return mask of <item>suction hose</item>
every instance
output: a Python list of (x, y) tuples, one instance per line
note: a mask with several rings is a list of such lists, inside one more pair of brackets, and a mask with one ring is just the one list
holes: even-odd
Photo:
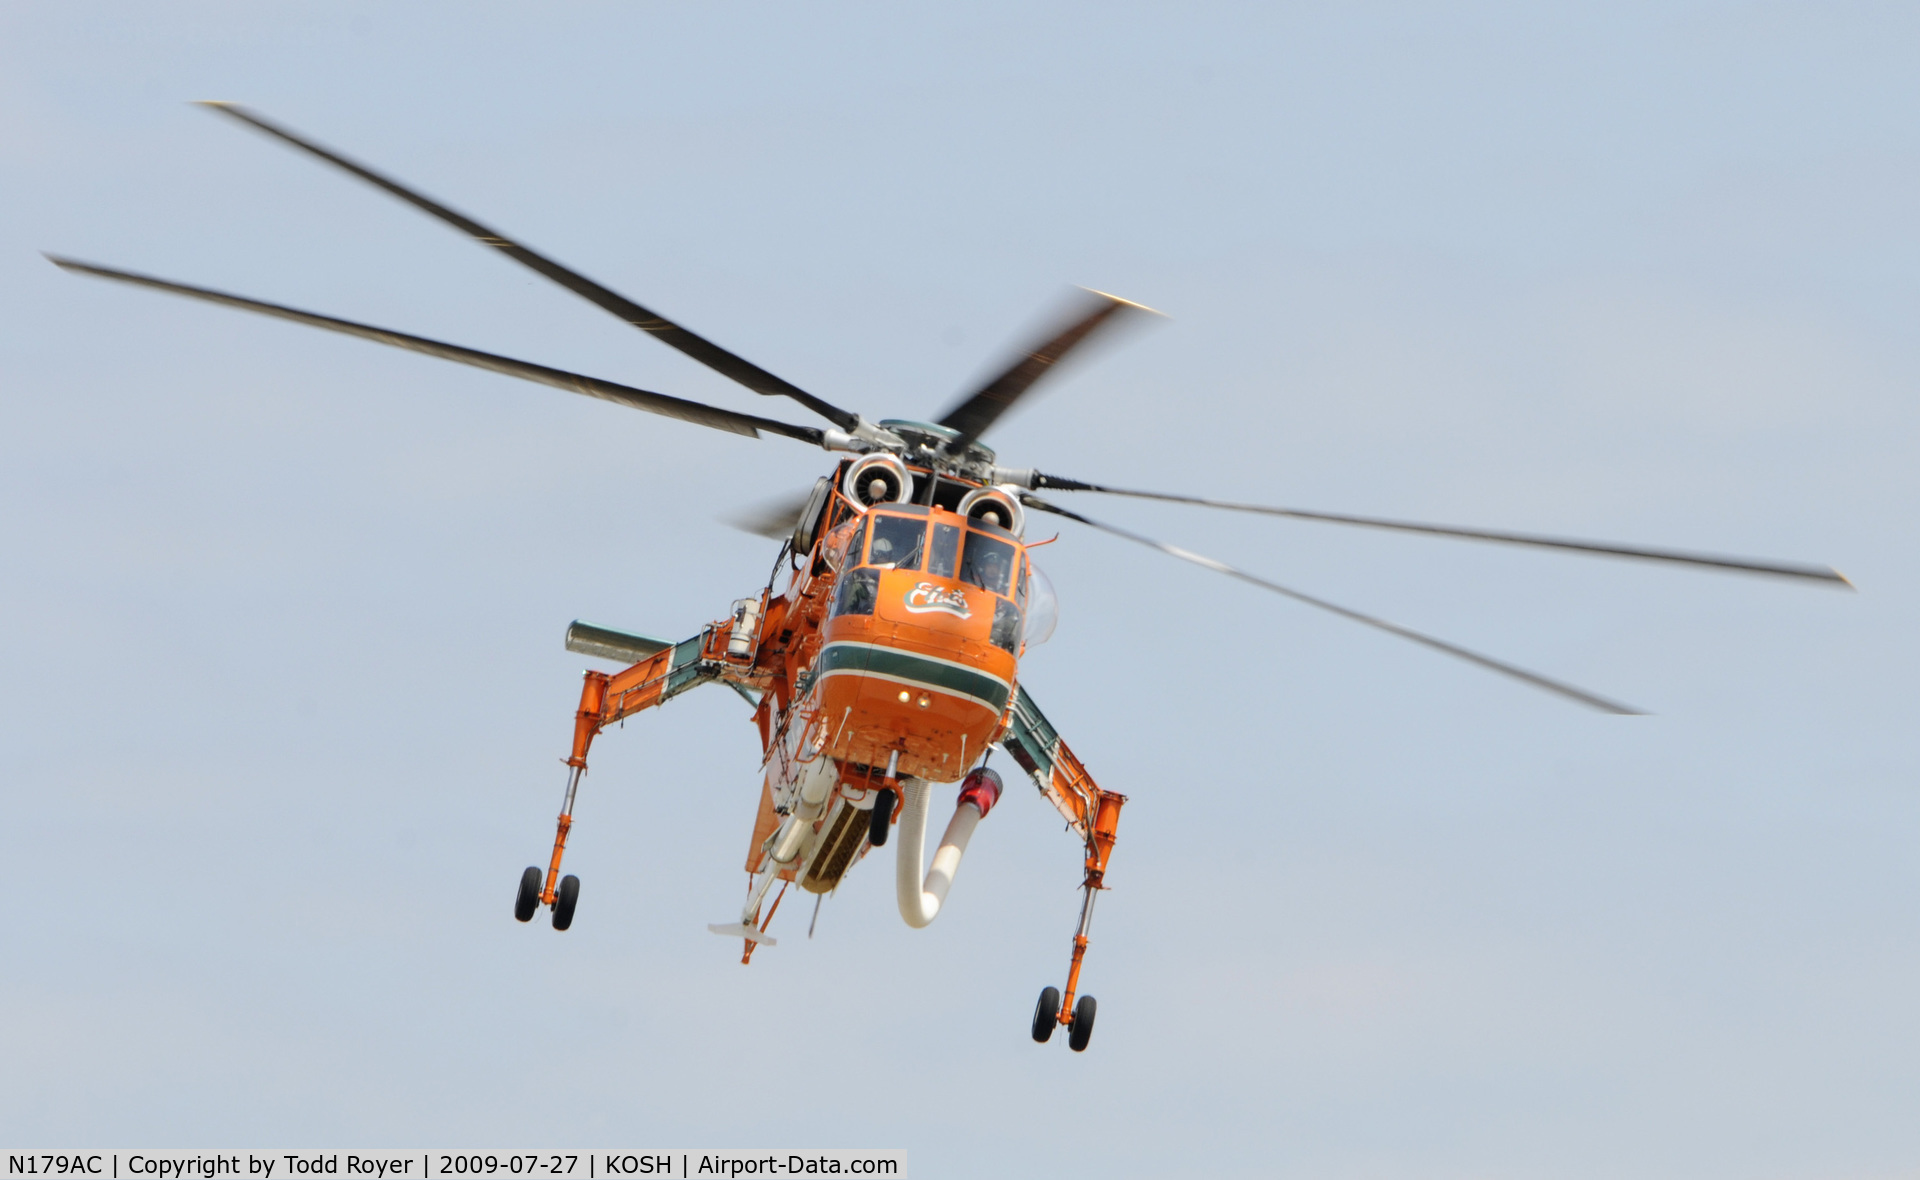
[(935, 919), (945, 900), (974, 829), (999, 798), (1001, 787), (999, 776), (985, 767), (967, 775), (954, 813), (923, 882), (922, 869), (931, 785), (920, 779), (902, 780), (903, 800), (896, 865), (897, 901), (902, 917), (910, 927), (923, 928)]

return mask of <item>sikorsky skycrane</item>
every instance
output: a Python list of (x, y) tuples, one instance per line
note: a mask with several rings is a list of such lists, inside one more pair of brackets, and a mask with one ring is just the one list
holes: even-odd
[[(1062, 816), (1083, 849), (1081, 905), (1063, 989), (1043, 988), (1030, 1027), (1038, 1043), (1064, 1025), (1073, 1051), (1087, 1048), (1097, 1014), (1094, 997), (1078, 993), (1096, 897), (1103, 890), (1125, 796), (1101, 787), (1041, 712), (1017, 674), (1023, 653), (1053, 633), (1057, 601), (1023, 537), (1030, 510), (1062, 517), (1420, 644), (1602, 712), (1637, 712), (1611, 699), (1296, 590), (1055, 504), (1038, 491), (1101, 493), (1308, 520), (1697, 566), (1850, 586), (1838, 572), (1822, 566), (1309, 511), (1115, 487), (1000, 465), (981, 437), (1073, 351), (1148, 308), (1091, 290), (1009, 367), (933, 421), (870, 420), (832, 404), (502, 234), (241, 106), (204, 104), (387, 191), (759, 394), (795, 400), (831, 424), (821, 428), (750, 415), (439, 341), (62, 257), (48, 257), (64, 269), (295, 321), (746, 436), (780, 435), (842, 456), (804, 497), (761, 515), (752, 527), (783, 543), (768, 584), (680, 643), (575, 621), (566, 633), (567, 649), (621, 665), (619, 672), (586, 671), (569, 751), (564, 795), (548, 865), (523, 871), (513, 912), (524, 923), (545, 905), (555, 930), (567, 931), (576, 916), (580, 879), (560, 870), (592, 742), (608, 726), (706, 683), (726, 684), (749, 702), (763, 752), (764, 774), (745, 865), (749, 885), (737, 919), (709, 929), (743, 941), (742, 963), (776, 941), (767, 931), (789, 886), (823, 896), (898, 827), (896, 890), (900, 914), (911, 927), (927, 927), (941, 910), (971, 837), (1002, 795), (1002, 778), (985, 764), (992, 750), (1004, 750)], [(954, 809), (929, 866), (924, 850), (935, 785), (960, 783)]]

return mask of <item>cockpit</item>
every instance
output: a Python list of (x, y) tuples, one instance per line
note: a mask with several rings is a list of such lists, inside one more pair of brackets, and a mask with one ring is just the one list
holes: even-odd
[[(933, 590), (932, 579), (951, 580), (987, 593), (994, 605), (989, 641), (1015, 655), (1023, 638), (1031, 643), (1045, 640), (1026, 619), (1032, 573), (1013, 535), (980, 520), (962, 522), (943, 512), (937, 515), (922, 505), (896, 503), (871, 509), (858, 520), (847, 546), (831, 615), (873, 614), (882, 570), (925, 572)], [(975, 613), (972, 605), (947, 606), (946, 613), (969, 619)], [(1045, 632), (1051, 634), (1052, 596), (1048, 590)], [(965, 591), (946, 599), (965, 604)]]

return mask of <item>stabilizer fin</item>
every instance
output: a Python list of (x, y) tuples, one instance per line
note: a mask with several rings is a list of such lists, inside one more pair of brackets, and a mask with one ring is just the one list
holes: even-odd
[(754, 926), (742, 923), (734, 924), (709, 924), (707, 928), (711, 933), (732, 938), (742, 938), (757, 945), (773, 946), (777, 945), (777, 939), (762, 932)]

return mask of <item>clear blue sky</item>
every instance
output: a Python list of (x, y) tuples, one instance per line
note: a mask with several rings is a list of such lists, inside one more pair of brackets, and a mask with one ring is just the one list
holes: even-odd
[[(910, 1150), (915, 1175), (1893, 1176), (1920, 1169), (1920, 702), (1915, 450), (1920, 382), (1920, 22), (1909, 5), (1274, 6), (16, 5), (0, 7), (0, 858), (0, 1139), (17, 1146), (886, 1146)], [(888, 861), (861, 865), (805, 938), (802, 906), (748, 970), (704, 926), (735, 914), (757, 783), (757, 741), (736, 696), (697, 693), (602, 740), (568, 861), (585, 885), (571, 933), (510, 921), (514, 879), (548, 850), (582, 661), (560, 647), (571, 618), (685, 636), (764, 580), (771, 548), (714, 520), (807, 483), (827, 460), (794, 443), (739, 439), (354, 341), (60, 274), (45, 248), (413, 331), (763, 414), (767, 404), (383, 195), (186, 104), (240, 99), (415, 183), (829, 398), (875, 417), (925, 415), (980, 377), (1075, 283), (1149, 302), (1171, 318), (1075, 368), (990, 436), (1006, 461), (1094, 479), (1270, 502), (1833, 562), (1861, 593), (1141, 505), (1099, 505), (1107, 516), (1294, 585), (1634, 702), (1654, 716), (1611, 719), (1072, 525), (1048, 554), (1063, 621), (1024, 681), (1126, 811), (1085, 979), (1102, 1012), (1089, 1054), (1026, 1039), (1033, 996), (1065, 970), (1079, 850), (1029, 788), (981, 825), (947, 911), (925, 932), (899, 922)]]

